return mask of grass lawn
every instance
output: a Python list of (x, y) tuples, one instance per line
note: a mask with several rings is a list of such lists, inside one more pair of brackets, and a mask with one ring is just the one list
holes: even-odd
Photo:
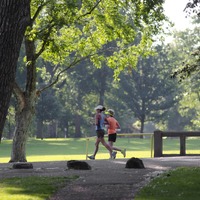
[(50, 196), (56, 192), (58, 188), (64, 187), (68, 182), (77, 178), (77, 177), (73, 176), (75, 177), (34, 177), (16, 178), (18, 177), (13, 178), (9, 178), (1, 180), (0, 184), (0, 188), (1, 192), (0, 197), (1, 200), (45, 200), (49, 198)]
[[(136, 199), (137, 200), (194, 200), (199, 199), (200, 193), (200, 168), (181, 168), (174, 171), (171, 171), (154, 180), (146, 187), (141, 190)], [(0, 185), (1, 194), (0, 199), (13, 200), (44, 200), (49, 198), (58, 188), (62, 187), (69, 181), (77, 177), (27, 177), (25, 178), (13, 178), (1, 180)], [(54, 161), (69, 160), (73, 159), (86, 160), (86, 150), (87, 144), (85, 138), (77, 139), (68, 138), (66, 139), (46, 139), (42, 140), (36, 139), (28, 139), (26, 153), (28, 162)], [(151, 142), (150, 138), (143, 139), (137, 138), (126, 138), (122, 137), (117, 139), (116, 146), (118, 147), (127, 149), (127, 158), (135, 157), (142, 158), (146, 158), (151, 157)], [(0, 146), (0, 163), (5, 163), (9, 162), (12, 145), (12, 140), (3, 140)], [(164, 153), (179, 153), (179, 140), (175, 138), (171, 139), (166, 137), (163, 142), (163, 147)], [(191, 138), (186, 141), (186, 145), (187, 153), (193, 153), (200, 154), (200, 138)], [(101, 145), (98, 153), (96, 159), (108, 159), (109, 157), (108, 151)], [(88, 145), (88, 154), (92, 154), (94, 149), (95, 138), (90, 138)], [(124, 158), (119, 152), (116, 158)]]
[(193, 167), (189, 168), (183, 167), (185, 168), (177, 168), (176, 170), (172, 170), (168, 172), (161, 175), (160, 177), (156, 178), (152, 181), (146, 187), (142, 188), (138, 195), (133, 199), (138, 200), (198, 200), (200, 197), (200, 168), (197, 168)]
[[(84, 160), (86, 159), (86, 138), (77, 139), (69, 138), (65, 139), (46, 139), (42, 140), (38, 139), (29, 139), (27, 143), (26, 152), (28, 162), (53, 161), (58, 161), (75, 159)], [(116, 142), (115, 146), (122, 148), (127, 148), (127, 154), (126, 158), (136, 157), (141, 158), (151, 158), (151, 139), (149, 138), (142, 139), (138, 138), (129, 138), (119, 137)], [(11, 152), (12, 144), (12, 140), (3, 140), (0, 146), (0, 163), (5, 163), (9, 162)], [(179, 140), (175, 138), (172, 139), (168, 138), (164, 139), (163, 146), (164, 153), (179, 153)], [(186, 145), (187, 153), (193, 153), (200, 154), (200, 138), (194, 138), (186, 140)], [(104, 146), (100, 145), (99, 151), (95, 159), (108, 159), (109, 155), (107, 150)], [(92, 154), (94, 150), (95, 137), (89, 139), (88, 146), (88, 155)], [(122, 154), (118, 153), (116, 158), (123, 158)]]

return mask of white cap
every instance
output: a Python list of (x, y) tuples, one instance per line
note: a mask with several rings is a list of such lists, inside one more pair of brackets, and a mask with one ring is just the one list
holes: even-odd
[(95, 110), (99, 110), (97, 109), (102, 110), (103, 108), (103, 106), (101, 105), (97, 105), (99, 106), (95, 107)]
[(114, 110), (112, 109), (108, 109), (108, 113), (111, 115), (114, 115)]

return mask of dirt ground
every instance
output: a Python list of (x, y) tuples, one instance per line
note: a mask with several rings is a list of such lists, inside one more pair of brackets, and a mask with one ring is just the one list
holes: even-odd
[(153, 158), (148, 158), (140, 159), (144, 162), (145, 169), (129, 169), (125, 168), (126, 163), (128, 159), (104, 160), (89, 160), (85, 161), (93, 168), (90, 170), (72, 170), (67, 169), (67, 161), (55, 162), (33, 162), (33, 169), (12, 169), (13, 163), (0, 164), (0, 178), (16, 177), (35, 176), (66, 176), (77, 175), (80, 177), (72, 182), (68, 184), (51, 197), (50, 200), (97, 200), (133, 200), (136, 193), (153, 178), (168, 170), (178, 167), (186, 166), (189, 167), (193, 166), (200, 167), (200, 156), (189, 156), (185, 157), (175, 157)]

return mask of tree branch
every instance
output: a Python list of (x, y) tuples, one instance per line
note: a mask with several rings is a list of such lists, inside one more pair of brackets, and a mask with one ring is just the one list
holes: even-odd
[(95, 5), (87, 12), (77, 18), (77, 20), (78, 20), (83, 17), (87, 15), (90, 15), (94, 10), (101, 2), (103, 0), (98, 0), (100, 1), (97, 1)]
[(44, 52), (45, 48), (45, 47), (47, 44), (49, 40), (48, 39), (51, 33), (52, 29), (55, 25), (56, 24), (52, 24), (52, 25), (48, 27), (48, 30), (46, 34), (44, 34), (44, 36), (42, 40), (43, 41), (42, 45), (40, 49), (35, 55), (35, 60)]
[(78, 60), (77, 59), (76, 57), (73, 62), (67, 67), (58, 73), (58, 75), (57, 75), (55, 80), (51, 83), (43, 88), (37, 91), (41, 92), (40, 93), (47, 89), (51, 87), (58, 82), (59, 78), (62, 74), (63, 73), (68, 70), (75, 65), (80, 62), (86, 59), (86, 57), (83, 58)]
[(40, 93), (47, 89), (51, 87), (58, 82), (59, 78), (64, 72), (68, 70), (74, 66), (78, 63), (85, 60), (94, 55), (96, 55), (99, 53), (93, 53), (95, 54), (90, 54), (85, 57), (79, 59), (76, 57), (72, 63), (67, 67), (59, 72), (57, 76), (56, 77), (55, 81), (54, 81), (48, 85), (39, 90), (38, 89), (38, 93)]
[(44, 6), (48, 4), (50, 2), (48, 1), (47, 1), (39, 6), (38, 7), (38, 8), (35, 13), (32, 19), (31, 20), (31, 25), (29, 26), (32, 26), (38, 16), (42, 10)]

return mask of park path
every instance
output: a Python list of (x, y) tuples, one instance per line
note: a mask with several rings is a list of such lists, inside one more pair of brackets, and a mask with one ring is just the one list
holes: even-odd
[(11, 164), (0, 164), (0, 178), (6, 177), (23, 176), (63, 176), (78, 175), (79, 177), (78, 179), (70, 183), (63, 188), (58, 191), (50, 200), (119, 200), (133, 200), (136, 193), (146, 184), (153, 178), (166, 171), (178, 167), (189, 166), (195, 166), (200, 167), (200, 157), (198, 156), (192, 157), (189, 156), (185, 157), (177, 157), (155, 158), (142, 158), (143, 164), (144, 162), (145, 169), (129, 169), (125, 168), (126, 163), (128, 159), (104, 160), (89, 160), (85, 161), (92, 167), (92, 170), (68, 170), (66, 165), (68, 161), (56, 162), (45, 162), (33, 163), (33, 169), (10, 169)]
[(82, 174), (79, 179), (73, 182), (58, 192), (51, 200), (68, 200), (66, 199), (77, 200), (133, 200), (136, 193), (153, 178), (168, 170), (178, 167), (185, 166), (200, 166), (200, 157), (176, 157), (172, 158), (162, 158), (146, 159), (142, 159), (146, 169), (129, 169), (125, 168), (126, 163), (127, 159), (113, 160), (106, 160), (86, 161), (92, 166), (92, 170)]

